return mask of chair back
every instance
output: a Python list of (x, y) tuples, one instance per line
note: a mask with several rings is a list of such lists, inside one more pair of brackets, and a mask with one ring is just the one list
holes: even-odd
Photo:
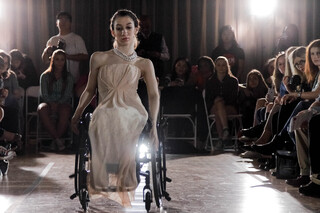
[(161, 108), (161, 112), (164, 114), (191, 114), (195, 115), (195, 114), (197, 110), (197, 104), (200, 99), (201, 101), (201, 92), (194, 88), (195, 87), (188, 86), (184, 86), (182, 87), (168, 87), (164, 88), (161, 92), (160, 104)]
[(26, 97), (32, 97), (36, 98), (40, 96), (40, 86), (30, 86), (32, 87), (28, 87), (26, 91)]

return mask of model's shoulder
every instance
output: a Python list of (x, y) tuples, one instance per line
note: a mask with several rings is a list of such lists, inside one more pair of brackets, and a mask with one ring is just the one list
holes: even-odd
[(152, 65), (152, 61), (150, 59), (141, 57), (138, 57), (136, 63), (138, 65), (147, 66)]
[(110, 57), (112, 55), (112, 51), (111, 53), (112, 50), (108, 50), (110, 51), (98, 51), (94, 52), (91, 56), (91, 58), (99, 59), (102, 58), (102, 59)]

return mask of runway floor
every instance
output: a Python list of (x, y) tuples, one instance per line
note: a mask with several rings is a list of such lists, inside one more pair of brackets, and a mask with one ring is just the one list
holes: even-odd
[[(167, 154), (167, 163), (168, 175), (173, 181), (166, 186), (172, 199), (170, 202), (163, 200), (163, 206), (160, 210), (152, 203), (151, 212), (184, 213), (223, 213), (228, 212), (232, 213), (265, 212), (279, 213), (286, 212), (320, 212), (320, 199), (303, 196), (299, 194), (298, 189), (287, 185), (284, 180), (277, 179), (268, 172), (257, 169), (257, 162), (250, 159), (243, 159), (233, 152), (228, 152), (218, 155), (176, 154)], [(68, 178), (74, 169), (74, 155), (48, 152), (41, 152), (37, 154), (28, 153), (17, 157), (10, 161), (9, 175), (0, 177), (0, 212), (11, 213), (62, 213), (83, 212), (77, 198), (73, 200), (69, 199), (70, 195), (74, 193), (73, 180)], [(124, 212), (137, 213), (145, 212), (142, 196), (142, 182), (136, 191), (136, 200), (131, 208), (124, 208), (116, 203), (103, 199), (91, 200), (89, 212), (102, 213), (120, 213)]]

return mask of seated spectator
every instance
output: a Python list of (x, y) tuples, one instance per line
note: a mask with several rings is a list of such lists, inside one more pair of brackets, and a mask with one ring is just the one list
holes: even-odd
[[(286, 64), (286, 59), (284, 53), (280, 53), (276, 58), (275, 63), (276, 68), (273, 75), (274, 83), (274, 87), (276, 91), (276, 95), (274, 99), (267, 95), (266, 98), (266, 107), (264, 107), (266, 112), (265, 116), (266, 120), (254, 128), (257, 129), (263, 124), (262, 135), (257, 134), (253, 135), (259, 139), (252, 138), (252, 144), (259, 145), (268, 143), (272, 138), (272, 137), (278, 133), (278, 129), (281, 130), (282, 126), (279, 120), (288, 119), (292, 111), (296, 104), (297, 103), (290, 103), (291, 106), (287, 105), (280, 106), (281, 99), (286, 92), (287, 94), (286, 88), (284, 84), (283, 77), (285, 72)], [(305, 59), (305, 47), (299, 47), (301, 48), (294, 49), (288, 57), (292, 56), (294, 59), (289, 61), (293, 62), (300, 61), (302, 58)], [(240, 157), (254, 156), (258, 156), (253, 154), (251, 150), (241, 154)], [(301, 71), (292, 71), (296, 73)], [(295, 66), (294, 69), (298, 69)], [(249, 141), (247, 139), (243, 141)], [(257, 112), (262, 111), (261, 109)], [(291, 64), (289, 62), (288, 66)], [(243, 148), (246, 149), (246, 146)]]
[(188, 82), (191, 71), (191, 65), (188, 58), (184, 57), (180, 57), (175, 60), (171, 74), (166, 77), (168, 80), (167, 86), (181, 86), (185, 85), (186, 82)]
[[(186, 85), (193, 85), (200, 91), (202, 91), (206, 86), (206, 84), (208, 80), (213, 74), (215, 69), (215, 65), (213, 61), (210, 57), (206, 56), (202, 56), (198, 59), (196, 67), (195, 65), (194, 68), (196, 69), (192, 69), (189, 80)], [(199, 99), (197, 105), (198, 111), (197, 115), (198, 121), (198, 141), (197, 143), (198, 147), (197, 147), (200, 151), (204, 151), (205, 143), (207, 138), (208, 132), (206, 116), (204, 107), (203, 103), (203, 99)]]
[[(65, 147), (64, 141), (61, 139), (66, 132), (67, 131), (72, 110), (71, 101), (73, 94), (73, 78), (71, 74), (67, 71), (66, 60), (66, 55), (64, 51), (59, 49), (52, 54), (50, 65), (48, 69), (43, 73), (41, 75), (40, 79), (41, 97), (43, 101), (38, 107), (38, 111), (40, 119), (49, 133), (53, 137), (53, 141), (52, 146), (56, 145), (61, 152)], [(56, 123), (53, 118), (56, 115)]]
[[(310, 164), (310, 158), (309, 154), (311, 151), (309, 146), (311, 141), (307, 138), (309, 138), (309, 131), (308, 127), (304, 122), (303, 125), (299, 128), (294, 131), (295, 135), (295, 141), (297, 153), (298, 160), (300, 168), (300, 176), (296, 179), (290, 180), (286, 180), (287, 184), (297, 187), (304, 185), (310, 182), (310, 173), (311, 169)], [(308, 56), (306, 62), (306, 70), (307, 74), (312, 73), (318, 77), (320, 69), (320, 63), (317, 55), (320, 49), (320, 40), (315, 40), (308, 49)], [(308, 110), (303, 110), (296, 115), (295, 118), (301, 116), (309, 111), (316, 115), (320, 111), (319, 96), (318, 96), (315, 102), (311, 104)], [(303, 59), (300, 59), (295, 61), (295, 65), (298, 67), (305, 64)], [(306, 92), (300, 92), (300, 97), (304, 93), (305, 97), (307, 94)], [(319, 81), (315, 81), (313, 85), (318, 84)], [(310, 131), (314, 131), (314, 126), (310, 129)], [(310, 78), (309, 74), (306, 76)], [(308, 95), (312, 95), (310, 92)], [(320, 196), (320, 191), (318, 193)], [(317, 178), (317, 175), (314, 177)], [(313, 132), (314, 136), (315, 132)]]
[(216, 59), (215, 64), (215, 71), (212, 77), (207, 81), (206, 88), (206, 93), (205, 97), (208, 110), (210, 114), (214, 114), (216, 117), (216, 126), (218, 134), (220, 139), (215, 145), (214, 150), (218, 151), (223, 150), (224, 144), (230, 141), (230, 131), (228, 125), (227, 115), (232, 114), (237, 114), (238, 112), (237, 102), (238, 90), (238, 82), (237, 78), (232, 75), (229, 64), (227, 58), (221, 56)]
[(242, 86), (240, 83), (239, 90), (238, 102), (239, 104), (239, 113), (243, 115), (243, 124), (244, 128), (246, 128), (250, 127), (253, 123), (254, 114), (255, 110), (256, 103), (259, 98), (263, 98), (267, 94), (268, 88), (268, 87), (260, 71), (254, 69), (250, 71), (247, 75), (246, 86)]
[[(303, 142), (307, 145), (304, 147), (308, 147), (308, 149), (303, 148), (299, 150), (296, 151), (300, 153), (298, 154), (302, 159), (307, 160), (306, 156), (309, 156), (310, 163), (311, 177), (306, 178), (307, 181), (309, 178), (309, 183), (305, 185), (300, 185), (299, 190), (300, 193), (306, 196), (319, 197), (320, 197), (320, 168), (319, 164), (320, 160), (319, 149), (320, 151), (319, 143), (320, 131), (319, 133), (320, 114), (319, 116), (320, 108), (319, 110), (320, 105), (319, 98), (314, 102), (310, 108), (311, 109), (315, 110), (317, 115), (316, 115), (310, 120), (309, 125), (309, 139)], [(300, 161), (299, 163), (299, 164), (301, 168)], [(301, 144), (302, 148), (303, 144)], [(302, 177), (304, 176), (299, 176)]]
[(5, 116), (0, 124), (0, 127), (4, 128), (9, 131), (14, 132), (22, 132), (21, 126), (23, 123), (22, 108), (22, 104), (20, 104), (21, 100), (22, 92), (24, 90), (20, 90), (17, 79), (15, 73), (8, 69), (10, 62), (10, 56), (4, 52), (0, 50), (0, 62), (3, 66), (0, 69), (0, 74), (2, 82), (3, 83), (0, 92), (0, 96), (1, 105), (5, 112)]
[(17, 76), (19, 84), (19, 86), (23, 88), (25, 91), (28, 87), (33, 86), (37, 86), (39, 85), (39, 81), (38, 74), (31, 59), (25, 54), (22, 54), (18, 49), (14, 49), (10, 51), (11, 61), (11, 70), (15, 72)]
[(195, 69), (192, 69), (189, 80), (187, 83), (189, 85), (193, 85), (201, 91), (204, 89), (207, 81), (213, 74), (214, 73), (215, 65), (213, 61), (210, 57), (206, 56), (201, 56), (198, 60)]
[[(0, 127), (0, 171), (2, 175), (6, 175), (8, 170), (9, 162), (16, 154), (13, 150), (17, 149), (19, 145), (21, 148), (21, 135), (20, 135), (16, 133), (9, 132)], [(4, 79), (0, 78), (0, 99), (2, 100), (6, 98), (8, 94), (8, 90), (4, 89), (3, 88), (3, 80)], [(6, 69), (5, 67), (5, 63), (2, 57), (0, 55), (0, 73), (1, 73)], [(1, 124), (4, 117), (4, 111), (2, 107), (0, 107), (0, 120)], [(10, 144), (10, 142), (14, 142), (16, 144)]]
[[(288, 134), (288, 128), (292, 117), (296, 116), (300, 111), (304, 110), (309, 108), (312, 103), (313, 103), (314, 99), (318, 97), (320, 93), (320, 89), (319, 84), (320, 82), (319, 73), (320, 66), (317, 54), (320, 48), (320, 39), (312, 41), (308, 46), (306, 53), (305, 73), (308, 83), (312, 85), (312, 91), (299, 91), (289, 92), (288, 94), (284, 95), (281, 101), (281, 104), (285, 105), (292, 102), (297, 100), (301, 100), (296, 106), (282, 129), (278, 135), (272, 139), (269, 143), (259, 146), (253, 144), (255, 150), (263, 154), (266, 153), (271, 154), (277, 149), (283, 147), (285, 141), (282, 135)], [(295, 143), (295, 137), (291, 135), (290, 139)]]
[(272, 77), (273, 75), (274, 70), (275, 58), (271, 58), (269, 59), (268, 59), (266, 63), (264, 65), (262, 69), (262, 72), (261, 72), (265, 80), (265, 81), (269, 88), (271, 88), (271, 87), (273, 83)]

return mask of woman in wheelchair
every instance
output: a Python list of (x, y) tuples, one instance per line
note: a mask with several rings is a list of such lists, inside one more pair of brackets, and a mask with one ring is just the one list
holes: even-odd
[(137, 44), (136, 36), (139, 30), (138, 19), (134, 13), (128, 10), (123, 9), (116, 12), (111, 19), (110, 27), (111, 33), (114, 39), (113, 49), (105, 52), (96, 52), (92, 54), (90, 61), (90, 69), (88, 82), (86, 87), (80, 98), (79, 103), (71, 121), (73, 131), (78, 134), (78, 124), (81, 116), (85, 108), (91, 101), (95, 95), (97, 90), (99, 94), (99, 103), (97, 107), (94, 111), (89, 126), (89, 136), (91, 143), (90, 173), (88, 183), (88, 188), (91, 199), (97, 197), (103, 196), (119, 203), (124, 206), (130, 206), (133, 199), (134, 191), (137, 186), (135, 151), (138, 140), (148, 118), (148, 114), (142, 104), (137, 92), (137, 88), (139, 79), (143, 78), (147, 85), (149, 104), (149, 117), (152, 123), (152, 128), (150, 132), (150, 144), (158, 148), (158, 139), (156, 126), (159, 104), (159, 98), (158, 87), (152, 62), (148, 59), (138, 57), (135, 51)]
[(54, 140), (52, 145), (57, 145), (59, 152), (65, 149), (64, 141), (61, 138), (67, 130), (69, 125), (69, 119), (71, 115), (72, 109), (71, 101), (73, 93), (73, 78), (71, 74), (67, 71), (66, 56), (65, 52), (60, 49), (55, 51), (52, 56), (49, 68), (45, 72), (41, 74), (40, 79), (40, 87), (41, 97), (42, 103), (39, 104), (38, 109), (39, 117), (47, 131), (52, 136)]

